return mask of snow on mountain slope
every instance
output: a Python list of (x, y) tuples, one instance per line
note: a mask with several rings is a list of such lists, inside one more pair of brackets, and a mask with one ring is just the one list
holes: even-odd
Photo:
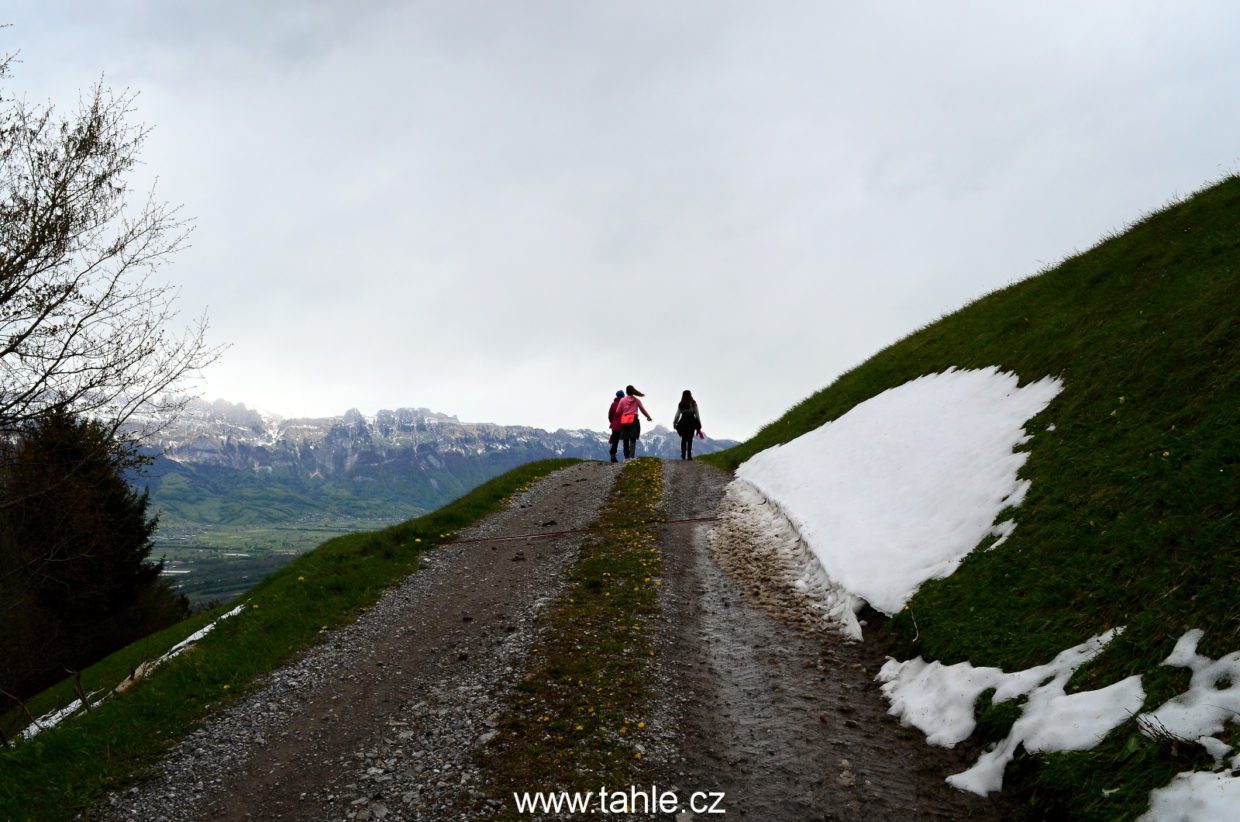
[[(606, 458), (608, 433), (588, 430), (546, 430), (524, 426), (508, 426), (490, 423), (462, 423), (457, 417), (421, 408), (382, 410), (370, 417), (352, 408), (340, 416), (321, 418), (289, 418), (221, 400), (210, 403), (194, 399), (177, 418), (165, 420), (143, 419), (143, 423), (159, 422), (157, 433), (147, 439), (147, 445), (175, 461), (219, 466), (259, 473), (279, 470), (296, 475), (326, 477), (349, 475), (389, 461), (417, 462), (429, 455), (479, 456), (516, 449), (532, 451), (538, 459), (546, 456)], [(646, 430), (639, 442), (639, 455), (674, 457), (679, 455), (679, 437), (661, 425)], [(707, 440), (696, 445), (699, 453), (710, 453), (736, 444), (729, 440)]]

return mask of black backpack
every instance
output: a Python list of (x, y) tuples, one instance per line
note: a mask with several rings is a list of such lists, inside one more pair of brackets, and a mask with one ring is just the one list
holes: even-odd
[(695, 412), (691, 408), (687, 410), (680, 409), (680, 413), (679, 420), (676, 426), (676, 431), (683, 436), (687, 436), (700, 428), (700, 422)]

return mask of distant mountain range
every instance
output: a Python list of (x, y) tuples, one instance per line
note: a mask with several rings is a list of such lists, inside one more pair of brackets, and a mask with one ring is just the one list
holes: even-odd
[[(607, 459), (607, 433), (587, 430), (544, 430), (530, 427), (461, 422), (455, 417), (421, 408), (386, 409), (367, 417), (354, 408), (335, 418), (285, 418), (224, 401), (194, 401), (175, 419), (163, 422), (161, 431), (144, 442), (156, 460), (140, 481), (151, 489), (152, 500), (168, 524), (241, 525), (331, 519), (402, 519), (432, 510), (517, 465), (544, 458), (565, 457)], [(643, 432), (638, 455), (679, 457), (679, 436), (660, 425)], [(707, 453), (735, 445), (733, 440), (707, 440), (696, 443), (695, 452)]]

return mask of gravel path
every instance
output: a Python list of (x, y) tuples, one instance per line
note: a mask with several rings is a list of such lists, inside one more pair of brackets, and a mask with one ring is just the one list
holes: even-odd
[[(807, 621), (799, 610), (778, 618), (771, 613), (772, 598), (754, 602), (720, 567), (708, 548), (709, 524), (666, 526), (663, 544), (665, 565), (663, 646), (665, 707), (679, 752), (661, 778), (683, 798), (695, 791), (724, 791), (727, 819), (798, 822), (817, 820), (914, 820), (997, 819), (1001, 810), (993, 803), (948, 788), (943, 777), (968, 766), (952, 752), (928, 747), (920, 736), (891, 719), (873, 677), (884, 660), (881, 650), (868, 643), (848, 643), (826, 632), (806, 630)], [(713, 514), (731, 475), (697, 462), (667, 462), (664, 500), (669, 520)], [(731, 550), (752, 551), (752, 545), (734, 545)]]
[[(491, 740), (507, 693), (523, 673), (539, 612), (557, 595), (586, 535), (570, 534), (547, 539), (449, 545), (427, 553), (420, 570), (392, 589), (353, 624), (332, 633), (294, 664), (270, 675), (235, 705), (174, 748), (145, 785), (111, 797), (97, 816), (113, 820), (466, 820), (482, 780), (470, 752)], [(710, 522), (663, 526), (664, 579), (656, 638), (659, 703), (652, 707), (650, 759), (659, 785), (686, 800), (693, 791), (725, 792), (726, 819), (798, 822), (817, 820), (997, 819), (1002, 806), (948, 789), (942, 778), (967, 766), (956, 754), (932, 747), (890, 718), (873, 677), (884, 658), (874, 643), (848, 643), (815, 627), (796, 598), (780, 596), (753, 555), (752, 538), (708, 541)], [(621, 466), (587, 462), (549, 476), (462, 537), (503, 536), (580, 529), (594, 522)], [(713, 516), (730, 476), (699, 462), (665, 462), (664, 512), (669, 520)], [(676, 820), (716, 818), (684, 812)]]
[[(457, 801), (470, 795), (477, 777), (469, 754), (474, 745), (486, 742), (503, 696), (516, 679), (533, 637), (534, 616), (560, 591), (564, 571), (576, 559), (582, 534), (537, 540), (456, 544), (428, 552), (420, 570), (392, 589), (354, 623), (336, 631), (294, 663), (268, 676), (239, 702), (174, 748), (147, 784), (111, 797), (99, 816), (116, 820), (197, 820), (354, 819), (447, 820), (458, 818)], [(619, 466), (586, 462), (548, 476), (517, 498), (512, 506), (461, 534), (462, 538), (516, 535), (586, 527), (596, 519)]]

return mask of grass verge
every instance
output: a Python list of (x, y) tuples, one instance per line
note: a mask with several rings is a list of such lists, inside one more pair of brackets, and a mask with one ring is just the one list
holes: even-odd
[[(377, 600), (382, 591), (415, 569), (419, 554), (493, 511), (537, 479), (579, 460), (549, 460), (523, 466), (488, 482), (458, 500), (430, 514), (380, 531), (334, 538), (266, 579), (247, 594), (245, 612), (224, 622), (188, 652), (168, 662), (131, 691), (16, 746), (0, 748), (0, 820), (68, 820), (100, 799), (106, 791), (125, 785), (212, 712), (226, 706), (261, 675), (275, 669), (318, 640), (321, 632), (350, 621)], [(214, 617), (219, 611), (196, 617), (111, 655), (82, 674), (86, 690), (114, 687), (140, 660), (155, 657)], [(30, 702), (31, 712), (51, 710), (73, 700), (72, 683), (62, 683)], [(20, 725), (25, 716), (5, 718)]]
[[(1178, 673), (1159, 665), (1187, 628), (1203, 628), (1202, 652), (1215, 658), (1240, 648), (1240, 547), (1235, 516), (1240, 507), (1240, 230), (1240, 178), (1230, 177), (1037, 276), (992, 293), (890, 346), (801, 403), (741, 446), (702, 458), (727, 468), (840, 417), (862, 401), (924, 374), (997, 365), (1029, 381), (1056, 374), (1064, 381), (1064, 391), (1028, 426), (1030, 455), (1020, 475), (1033, 483), (1021, 507), (1011, 512), (1018, 524), (1011, 538), (993, 550), (974, 550), (950, 577), (926, 583), (887, 628), (901, 655), (1019, 670), (1043, 662), (1092, 635), (1123, 624), (1128, 629), (1095, 662), (1079, 670), (1069, 689), (1097, 688), (1140, 673), (1147, 689), (1147, 710), (1179, 692)], [(1165, 784), (1173, 773), (1204, 761), (1199, 748), (1149, 741), (1127, 723), (1091, 752), (1030, 757), (1006, 781), (1025, 798), (1029, 818), (1115, 819), (1139, 816), (1152, 788)]]
[(626, 464), (599, 519), (600, 531), (584, 545), (566, 588), (541, 619), (542, 643), (532, 649), (529, 670), (515, 688), (499, 726), (499, 737), (479, 755), (489, 779), (487, 794), (503, 803), (502, 818), (519, 818), (512, 803), (513, 791), (596, 790), (601, 786), (640, 784), (644, 767), (642, 739), (645, 735), (654, 650), (646, 635), (646, 622), (657, 610), (657, 589), (662, 566), (658, 543), (658, 507), (662, 492), (663, 470), (659, 459), (640, 459)]

